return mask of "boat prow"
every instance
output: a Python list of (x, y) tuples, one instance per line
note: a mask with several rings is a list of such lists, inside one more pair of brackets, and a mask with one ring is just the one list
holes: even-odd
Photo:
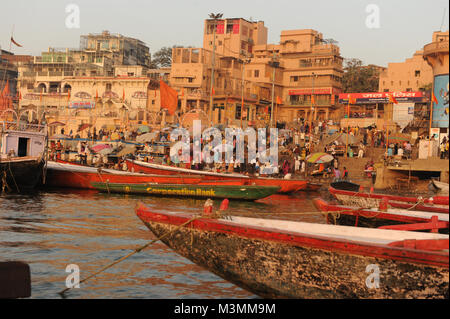
[[(443, 298), (448, 297), (449, 267), (448, 235), (362, 228), (355, 232), (355, 227), (318, 224), (280, 220), (230, 216), (218, 219), (186, 213), (155, 212), (140, 202), (136, 208), (137, 215), (148, 228), (158, 237), (164, 236), (161, 240), (176, 252), (217, 275), (257, 295), (266, 298)], [(371, 289), (366, 284), (368, 265), (375, 265), (381, 280), (377, 289)]]

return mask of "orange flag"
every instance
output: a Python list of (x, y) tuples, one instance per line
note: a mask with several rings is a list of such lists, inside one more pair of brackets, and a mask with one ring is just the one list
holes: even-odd
[(212, 91), (212, 95), (215, 95), (215, 91), (213, 86)]
[(283, 103), (280, 97), (278, 95), (276, 98), (276, 103), (278, 104), (282, 104)]
[(356, 104), (356, 99), (349, 94), (348, 96), (349, 104)]
[(398, 104), (397, 100), (396, 100), (392, 94), (389, 94), (389, 102), (391, 103)]
[(169, 112), (170, 116), (174, 114), (177, 108), (178, 104), (178, 95), (177, 91), (173, 89), (164, 82), (164, 81), (160, 80), (160, 92), (161, 108), (166, 108)]
[(125, 99), (125, 91), (123, 87), (123, 97), (122, 98), (124, 102)]
[(67, 96), (68, 101), (70, 101), (71, 95), (71, 93), (69, 89), (68, 91), (68, 98)]
[(96, 99), (98, 99), (98, 90), (96, 90)]
[(438, 101), (436, 97), (432, 91), (432, 100), (431, 98), (432, 102), (435, 102), (433, 103), (438, 104)]
[(311, 104), (315, 105), (313, 104), (315, 104), (315, 100), (314, 95), (311, 95)]

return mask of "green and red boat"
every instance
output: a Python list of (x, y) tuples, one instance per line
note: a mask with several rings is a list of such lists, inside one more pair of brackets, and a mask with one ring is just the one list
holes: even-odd
[(212, 172), (190, 169), (152, 163), (149, 163), (141, 161), (127, 159), (127, 165), (129, 170), (136, 173), (155, 174), (168, 176), (181, 174), (185, 175), (201, 177), (204, 179), (217, 180), (240, 180), (249, 185), (266, 186), (278, 186), (279, 190), (278, 193), (288, 194), (303, 190), (307, 187), (307, 180), (295, 179), (272, 178), (266, 177), (250, 177), (245, 175), (232, 173), (224, 173)]
[(98, 182), (92, 182), (91, 185), (96, 189), (102, 192), (114, 193), (137, 194), (141, 194), (155, 196), (171, 196), (195, 198), (213, 198), (241, 200), (255, 200), (265, 198), (278, 192), (279, 187), (273, 186), (238, 185), (221, 184), (216, 181), (213, 183), (207, 182), (195, 184), (172, 184), (142, 183), (138, 184), (132, 183), (120, 183)]

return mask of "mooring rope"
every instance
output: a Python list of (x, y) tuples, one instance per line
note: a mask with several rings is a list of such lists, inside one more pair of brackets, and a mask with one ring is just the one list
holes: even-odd
[[(80, 284), (99, 274), (104, 271), (128, 258), (133, 255), (140, 252), (144, 249), (158, 241), (159, 241), (173, 233), (179, 229), (198, 219), (208, 217), (206, 218), (211, 218), (210, 216), (206, 216), (200, 215), (201, 216), (196, 216), (183, 223), (179, 225), (174, 229), (170, 231), (169, 231), (146, 244), (142, 246), (139, 247), (130, 253), (111, 263), (101, 268), (101, 269), (85, 278), (78, 283)], [(73, 288), (69, 287), (58, 293), (63, 297), (64, 297), (65, 292)]]

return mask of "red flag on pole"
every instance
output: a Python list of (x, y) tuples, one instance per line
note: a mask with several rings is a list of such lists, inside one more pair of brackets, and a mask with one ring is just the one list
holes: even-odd
[(178, 92), (167, 85), (164, 81), (160, 80), (160, 92), (161, 108), (166, 108), (169, 112), (170, 116), (174, 114), (177, 108), (178, 104)]
[(392, 94), (387, 95), (389, 96), (389, 102), (391, 103), (398, 104), (397, 100), (396, 100)]
[(282, 104), (283, 103), (281, 98), (278, 96), (276, 98), (276, 104)]
[(433, 103), (438, 104), (438, 101), (435, 95), (434, 96), (434, 92), (432, 92), (432, 102), (435, 102)]

